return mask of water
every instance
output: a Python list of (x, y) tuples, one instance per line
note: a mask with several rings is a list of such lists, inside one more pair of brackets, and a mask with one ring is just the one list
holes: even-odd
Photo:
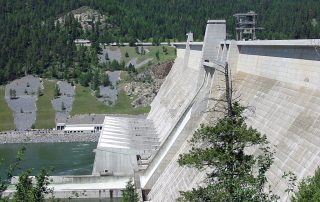
[[(26, 146), (26, 152), (24, 156), (24, 159), (21, 163), (21, 170), (25, 170), (29, 168), (33, 168), (31, 175), (36, 175), (41, 168), (49, 169), (51, 168), (55, 169), (49, 175), (84, 175), (91, 174), (94, 161), (94, 155), (93, 151), (96, 147), (98, 143), (33, 143), (31, 144), (0, 144), (0, 159), (4, 160), (0, 166), (0, 176), (5, 176), (6, 172), (6, 168), (13, 162), (16, 156), (18, 150), (24, 145)], [(19, 172), (15, 172), (16, 176)]]

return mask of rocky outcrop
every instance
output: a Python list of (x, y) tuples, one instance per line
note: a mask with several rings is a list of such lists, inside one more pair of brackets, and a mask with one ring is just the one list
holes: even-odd
[(107, 16), (103, 15), (99, 12), (87, 6), (83, 6), (66, 14), (62, 16), (58, 19), (59, 23), (63, 25), (65, 23), (66, 17), (70, 15), (70, 14), (76, 19), (77, 19), (81, 26), (83, 30), (91, 30), (92, 28), (92, 24), (97, 23), (99, 20), (100, 22), (100, 28), (109, 27), (112, 25), (106, 23), (107, 19)]
[(166, 62), (159, 65), (157, 65), (145, 71), (134, 76), (133, 77), (134, 81), (127, 83), (124, 87), (124, 91), (134, 100), (130, 103), (135, 107), (142, 107), (149, 106), (153, 100), (160, 88), (166, 77), (170, 71), (172, 67), (173, 63), (171, 60), (170, 62)]

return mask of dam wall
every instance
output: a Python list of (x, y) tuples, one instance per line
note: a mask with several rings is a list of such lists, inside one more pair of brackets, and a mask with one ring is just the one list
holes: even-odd
[(191, 115), (191, 111), (189, 106), (196, 94), (199, 87), (204, 79), (200, 67), (201, 55), (199, 50), (195, 50), (191, 47), (190, 55), (188, 64), (196, 64), (197, 68), (190, 66), (183, 68), (183, 63), (178, 61), (184, 61), (184, 58), (179, 56), (184, 56), (185, 54), (183, 49), (177, 49), (177, 58), (173, 67), (167, 78), (171, 78), (173, 80), (168, 79), (162, 86), (157, 96), (153, 102), (151, 109), (154, 106), (155, 111), (150, 112), (149, 116), (155, 118), (155, 127), (158, 128), (160, 134), (165, 134), (161, 137), (163, 142), (162, 145), (147, 169), (141, 178), (141, 184), (146, 189), (151, 188), (162, 171), (167, 166), (165, 162), (171, 159), (169, 150), (172, 149), (172, 143), (177, 143), (179, 134), (189, 120)]
[(256, 41), (238, 42), (239, 52), (240, 52), (237, 70), (251, 74), (256, 75), (275, 80), (311, 88), (319, 88), (320, 84), (319, 64), (320, 56), (314, 47), (316, 42), (313, 40), (271, 40), (269, 41)]
[[(283, 172), (291, 171), (297, 175), (298, 181), (307, 176), (312, 176), (320, 163), (320, 78), (320, 56), (315, 49), (313, 40), (292, 40), (274, 41), (221, 41), (216, 60), (227, 61), (231, 70), (234, 89), (234, 96), (245, 106), (249, 106), (254, 109), (254, 113), (248, 113), (248, 124), (266, 135), (275, 152), (275, 161), (267, 175), (273, 192), (281, 197), (281, 201), (285, 201), (289, 198), (285, 191), (288, 182), (282, 178)], [(152, 187), (148, 195), (148, 201), (175, 201), (179, 196), (179, 191), (189, 190), (202, 184), (205, 174), (192, 168), (180, 167), (177, 162), (179, 155), (188, 152), (190, 148), (188, 140), (199, 125), (195, 119), (201, 120), (202, 123), (209, 123), (218, 114), (210, 110), (218, 104), (212, 100), (207, 103), (207, 110), (199, 110), (198, 116), (191, 117), (188, 122), (181, 131), (179, 138), (172, 146), (178, 145), (176, 149), (171, 152), (165, 167)], [(210, 86), (209, 97), (218, 98), (223, 94), (219, 89), (223, 84), (223, 76), (216, 71), (211, 74)], [(198, 95), (196, 99), (203, 100), (206, 96)], [(207, 46), (204, 41), (203, 47)]]
[(255, 107), (255, 113), (248, 117), (248, 124), (259, 130), (261, 133), (266, 134), (269, 140), (274, 147), (275, 151), (275, 161), (268, 174), (268, 178), (273, 188), (275, 193), (281, 196), (283, 201), (288, 197), (284, 192), (287, 187), (287, 182), (281, 178), (284, 172), (291, 171), (295, 173), (300, 181), (305, 176), (312, 176), (315, 170), (320, 164), (320, 137), (319, 133), (320, 129), (320, 87), (319, 83), (320, 69), (320, 57), (317, 53), (313, 44), (315, 40), (287, 40), (283, 41), (272, 41), (238, 42), (239, 53), (236, 78), (237, 95), (239, 95), (243, 105)]
[[(198, 78), (194, 78), (188, 81), (188, 83), (193, 83), (196, 87), (196, 93), (193, 97), (191, 102), (185, 110), (181, 117), (151, 163), (146, 172), (142, 175), (141, 180), (143, 189), (147, 190), (151, 189), (148, 199), (153, 201), (153, 193), (160, 194), (160, 198), (156, 198), (156, 201), (174, 201), (178, 193), (177, 188), (191, 185), (190, 177), (195, 180), (200, 178), (193, 175), (199, 175), (203, 176), (204, 174), (200, 173), (193, 169), (188, 169), (183, 175), (180, 171), (185, 169), (176, 165), (177, 153), (181, 153), (181, 150), (188, 146), (185, 142), (189, 135), (194, 132), (197, 127), (203, 122), (203, 118), (207, 111), (208, 100), (215, 78), (213, 69), (205, 69), (201, 66), (203, 61), (215, 58), (219, 51), (220, 41), (226, 40), (225, 39), (225, 25), (220, 21), (216, 24), (212, 20), (206, 30), (207, 36), (210, 36), (210, 32), (219, 33), (219, 36), (214, 37), (207, 37), (204, 43), (211, 44), (211, 46), (204, 47), (202, 43), (194, 42), (189, 44), (191, 51), (189, 57), (188, 68), (196, 69), (198, 72)], [(186, 46), (186, 44), (179, 43), (174, 45), (176, 45), (178, 52), (178, 56), (184, 57), (183, 50)], [(166, 86), (164, 85), (160, 88), (166, 92)], [(182, 181), (180, 177), (184, 177), (188, 181)], [(180, 79), (184, 80), (185, 76), (179, 76)], [(172, 194), (161, 194), (169, 191)], [(166, 82), (170, 82), (170, 80), (166, 78)], [(171, 190), (166, 188), (171, 188), (176, 187)], [(188, 175), (189, 177), (185, 177), (184, 174)], [(174, 74), (174, 70), (170, 73)]]
[[(213, 33), (206, 36), (215, 36), (213, 37), (207, 37), (204, 43), (210, 44), (210, 46), (205, 47), (201, 44), (191, 42), (189, 37), (187, 44), (177, 44), (177, 58), (175, 62), (174, 67), (171, 71), (165, 82), (162, 86), (157, 96), (152, 104), (151, 108), (154, 108), (157, 114), (156, 116), (164, 117), (161, 121), (168, 126), (168, 131), (163, 131), (167, 137), (147, 169), (141, 176), (141, 186), (146, 190), (151, 189), (171, 160), (173, 156), (180, 148), (189, 133), (195, 129), (201, 123), (202, 115), (204, 114), (207, 107), (207, 102), (206, 98), (211, 90), (211, 86), (213, 78), (213, 71), (202, 68), (202, 63), (205, 58), (213, 58), (218, 53), (220, 40), (221, 41), (225, 40), (226, 32), (224, 20), (213, 21), (208, 21), (206, 33)], [(158, 107), (162, 105), (161, 100), (165, 99), (168, 99), (175, 103), (174, 107), (179, 109), (172, 127), (165, 117), (167, 113), (166, 111), (159, 111)], [(175, 102), (180, 100), (185, 104), (177, 106)], [(176, 95), (181, 95), (181, 89), (186, 90), (179, 99)], [(163, 106), (163, 109), (170, 111), (171, 107)], [(154, 116), (152, 109), (148, 117)], [(164, 93), (172, 91), (172, 96)], [(179, 64), (179, 60), (185, 62)], [(160, 126), (159, 130), (164, 130)], [(192, 72), (192, 76), (188, 74)], [(156, 100), (160, 98), (160, 102)]]
[[(195, 68), (195, 66), (199, 67), (201, 55), (201, 51), (197, 50), (190, 49), (190, 56), (186, 67), (183, 65), (185, 60), (184, 59), (185, 53), (184, 49), (177, 49), (177, 57), (172, 68), (172, 69), (167, 77), (166, 82), (164, 82), (157, 95), (151, 104), (151, 110), (147, 118), (153, 120), (154, 120), (154, 125), (158, 134), (158, 136), (161, 142), (166, 139), (169, 133), (176, 124), (178, 120), (183, 112), (187, 107), (196, 91), (197, 84), (197, 80), (199, 76), (199, 68)], [(189, 63), (193, 65), (189, 66)]]

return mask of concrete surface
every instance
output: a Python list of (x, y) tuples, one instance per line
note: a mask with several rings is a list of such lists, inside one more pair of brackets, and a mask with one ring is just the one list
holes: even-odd
[[(250, 115), (247, 123), (266, 135), (273, 146), (275, 144), (275, 162), (267, 175), (273, 191), (281, 197), (281, 201), (286, 201), (288, 197), (285, 191), (287, 184), (281, 177), (285, 171), (293, 171), (300, 181), (303, 177), (312, 175), (320, 163), (320, 140), (318, 135), (320, 115), (320, 103), (319, 82), (320, 60), (311, 44), (313, 40), (294, 40), (290, 41), (260, 41), (236, 42), (232, 41), (222, 42), (216, 58), (220, 60), (226, 58), (233, 72), (233, 80), (236, 91), (235, 97), (239, 96), (243, 105), (255, 107), (255, 113)], [(179, 191), (188, 190), (201, 184), (205, 173), (190, 168), (178, 166), (177, 161), (179, 154), (187, 152), (190, 147), (185, 139), (183, 144), (176, 153), (171, 155), (171, 159), (148, 195), (150, 201), (174, 201), (179, 195)], [(218, 88), (221, 77), (216, 73), (212, 88), (211, 96), (216, 98), (220, 96)], [(202, 116), (207, 122), (211, 118), (217, 117), (214, 112)], [(213, 102), (208, 105), (208, 110), (217, 104)], [(192, 129), (187, 132), (191, 138)], [(223, 51), (225, 47), (227, 52)]]

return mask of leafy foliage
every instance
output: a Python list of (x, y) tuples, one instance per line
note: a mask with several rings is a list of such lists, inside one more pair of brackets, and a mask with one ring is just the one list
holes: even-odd
[[(35, 176), (35, 182), (34, 184), (31, 177), (30, 179), (31, 169), (27, 169), (29, 170), (24, 171), (20, 174), (18, 183), (16, 185), (16, 192), (14, 193), (12, 201), (17, 202), (26, 202), (24, 201), (33, 202), (41, 202), (45, 201), (44, 199), (44, 195), (54, 192), (50, 189), (48, 187), (49, 184), (48, 173), (45, 169), (41, 169), (39, 175)], [(14, 173), (21, 169), (19, 166), (22, 160), (26, 150), (23, 146), (18, 152), (14, 163), (10, 165), (7, 171), (6, 178), (4, 179), (0, 178), (0, 202), (6, 202), (10, 200), (6, 197), (2, 197), (3, 192), (7, 189), (11, 182), (11, 178), (13, 177)]]
[[(246, 126), (245, 119), (242, 115), (244, 108), (236, 102), (233, 103), (231, 115), (228, 115), (218, 120), (214, 126), (206, 126), (202, 125), (195, 133), (190, 141), (192, 148), (187, 154), (180, 155), (179, 164), (197, 168), (198, 169), (208, 171), (206, 179), (206, 186), (202, 186), (198, 188), (194, 188), (192, 191), (182, 192), (181, 200), (192, 201), (273, 201), (277, 199), (277, 196), (265, 191), (265, 186), (267, 182), (266, 173), (273, 162), (273, 152), (270, 150), (266, 136), (261, 134), (254, 128)], [(248, 149), (256, 148), (259, 150), (258, 154), (249, 154)]]
[(31, 180), (33, 179), (29, 177), (32, 169), (28, 169), (20, 174), (18, 183), (16, 186), (16, 193), (14, 194), (13, 201), (18, 202), (22, 202), (26, 201), (31, 202), (40, 202), (44, 201), (44, 194), (48, 194), (52, 192), (53, 191), (47, 188), (47, 187), (49, 183), (49, 180), (47, 176), (48, 174), (46, 170), (42, 168), (39, 174), (39, 175), (35, 177), (36, 182), (34, 186)]
[(132, 179), (130, 179), (127, 184), (125, 190), (122, 191), (122, 195), (121, 202), (139, 202), (139, 198), (137, 193), (135, 189), (135, 185), (133, 183)]
[(316, 171), (314, 176), (305, 179), (300, 183), (298, 187), (299, 191), (298, 190), (292, 198), (292, 201), (295, 202), (318, 202), (320, 198), (320, 170), (319, 167)]
[(56, 84), (54, 90), (54, 98), (56, 98), (60, 96), (61, 96), (60, 88), (59, 88), (58, 84)]
[[(205, 22), (209, 19), (219, 19), (223, 18), (227, 20), (227, 31), (232, 39), (235, 34), (235, 22), (233, 14), (239, 12), (256, 11), (259, 15), (258, 21), (260, 26), (266, 28), (258, 35), (258, 39), (319, 38), (320, 30), (320, 5), (317, 0), (301, 1), (289, 1), (267, 0), (259, 1), (241, 0), (236, 2), (229, 0), (222, 1), (212, 0), (195, 1), (191, 0), (177, 1), (164, 1), (160, 3), (155, 0), (74, 0), (67, 1), (63, 0), (48, 1), (40, 0), (2, 0), (0, 4), (0, 56), (0, 85), (26, 74), (36, 74), (45, 78), (52, 77), (59, 79), (81, 78), (81, 82), (89, 86), (86, 78), (90, 78), (91, 68), (98, 65), (97, 53), (101, 51), (99, 43), (119, 42), (118, 44), (125, 42), (133, 43), (136, 39), (152, 42), (156, 45), (164, 41), (178, 41), (185, 40), (185, 33), (189, 31), (193, 32), (196, 40), (202, 40), (205, 28)], [(87, 6), (98, 11), (107, 16), (106, 22), (107, 26), (101, 26), (100, 19), (93, 23), (91, 29), (83, 30), (80, 23), (71, 15), (66, 13), (83, 6)], [(74, 40), (79, 38), (88, 39), (92, 42), (91, 48), (75, 46)], [(57, 19), (65, 15), (64, 23), (60, 23)]]
[(19, 170), (19, 165), (22, 160), (25, 153), (26, 149), (25, 147), (22, 147), (18, 152), (15, 159), (14, 163), (9, 166), (6, 174), (6, 178), (4, 179), (3, 180), (0, 176), (0, 200), (1, 202), (1, 197), (3, 192), (7, 189), (11, 179), (13, 177), (14, 173), (18, 168)]
[[(279, 39), (290, 38), (319, 38), (320, 26), (319, 5), (317, 1), (311, 0), (306, 2), (296, 1), (255, 1), (243, 0), (234, 2), (230, 0), (222, 1), (213, 0), (194, 1), (190, 0), (178, 1), (164, 1), (160, 3), (154, 0), (72, 0), (68, 1), (62, 0), (49, 1), (39, 0), (2, 0), (0, 6), (0, 85), (26, 74), (35, 74), (45, 78), (51, 78), (64, 79), (68, 81), (97, 89), (99, 83), (103, 83), (100, 77), (94, 75), (99, 71), (112, 70), (129, 70), (134, 73), (134, 68), (125, 68), (125, 62), (108, 61), (104, 64), (98, 64), (97, 54), (101, 51), (98, 43), (118, 42), (118, 44), (125, 42), (134, 42), (138, 39), (144, 41), (149, 41), (156, 45), (164, 41), (178, 41), (185, 40), (185, 33), (189, 31), (194, 32), (195, 40), (202, 40), (205, 28), (205, 20), (210, 19), (225, 18), (227, 22), (227, 29), (232, 39), (234, 32), (234, 19), (231, 15), (237, 12), (245, 12), (253, 9), (259, 14), (258, 23), (266, 29), (259, 34), (259, 38)], [(99, 11), (106, 16), (107, 27), (100, 26), (100, 22), (92, 23), (92, 29), (83, 30), (80, 23), (71, 15), (66, 13), (83, 6), (88, 6)], [(167, 48), (163, 47), (162, 52), (154, 52), (158, 63), (169, 57)], [(89, 39), (92, 43), (92, 47), (75, 46), (74, 39)], [(60, 23), (57, 19), (65, 15), (64, 23)], [(15, 92), (10, 93), (12, 99), (16, 99)], [(129, 57), (133, 57), (133, 54), (128, 52)], [(141, 55), (146, 53), (142, 48)], [(104, 58), (109, 59), (107, 53)]]

